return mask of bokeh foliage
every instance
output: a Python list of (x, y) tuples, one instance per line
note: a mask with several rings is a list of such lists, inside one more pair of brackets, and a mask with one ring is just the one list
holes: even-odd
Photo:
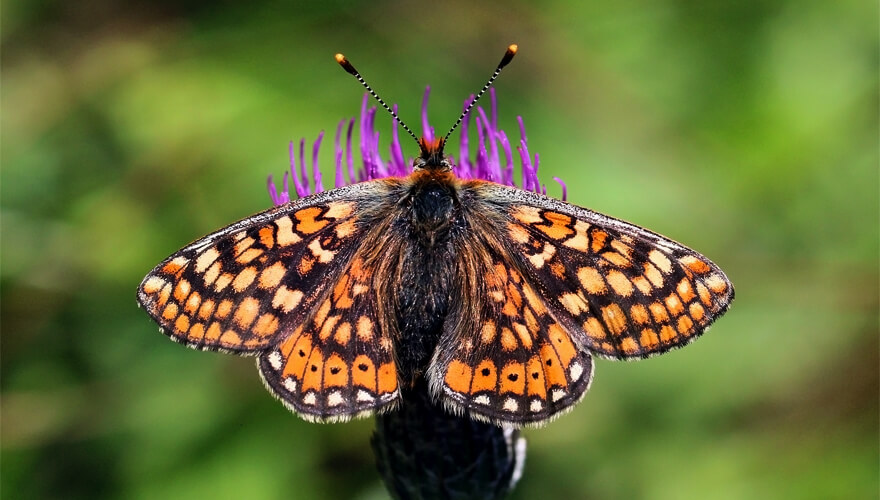
[(320, 426), (296, 419), (264, 391), (250, 359), (188, 351), (162, 337), (134, 301), (135, 285), (154, 264), (190, 240), (269, 205), (264, 176), (284, 172), (288, 140), (334, 130), (338, 119), (355, 115), (363, 91), (333, 63), (332, 53), (343, 50), (388, 101), (399, 102), (403, 118), (416, 125), (422, 89), (432, 84), (431, 118), (439, 130), (452, 122), (466, 95), (478, 89), (509, 42), (519, 42), (520, 54), (498, 82), (501, 120), (510, 133), (522, 114), (551, 194), (558, 194), (553, 175), (567, 181), (570, 201), (638, 223), (695, 247), (722, 266), (737, 286), (737, 302), (705, 338), (681, 351), (640, 363), (598, 362), (595, 384), (577, 410), (543, 429), (528, 431), (529, 455), (517, 498), (868, 498), (878, 492), (878, 15), (876, 2), (631, 0), (582, 4), (556, 1), (487, 3), (319, 2), (305, 6), (276, 2), (74, 2), (9, 0), (2, 5), (2, 180), (0, 184), (2, 359), (2, 493), (9, 498), (384, 498), (368, 444), (372, 421)]

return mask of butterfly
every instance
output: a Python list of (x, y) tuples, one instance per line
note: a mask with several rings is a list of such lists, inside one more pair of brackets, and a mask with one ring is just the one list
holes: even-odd
[[(539, 194), (483, 180), (457, 178), (444, 152), (446, 139), (418, 139), (420, 153), (409, 176), (366, 181), (301, 198), (247, 218), (201, 238), (168, 257), (146, 276), (137, 290), (137, 301), (170, 338), (194, 348), (254, 356), (266, 387), (291, 410), (309, 421), (334, 422), (395, 409), (405, 392), (424, 377), (432, 397), (454, 413), (500, 425), (516, 427), (542, 424), (572, 408), (588, 390), (593, 376), (593, 355), (620, 360), (645, 358), (691, 343), (727, 310), (734, 297), (733, 286), (719, 267), (697, 252), (647, 229)], [(384, 105), (342, 56), (336, 59)], [(506, 63), (503, 59), (484, 91)]]

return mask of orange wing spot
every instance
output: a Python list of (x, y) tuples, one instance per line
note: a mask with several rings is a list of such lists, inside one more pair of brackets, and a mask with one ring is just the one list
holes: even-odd
[(633, 338), (629, 337), (624, 337), (620, 343), (621, 348), (625, 353), (630, 354), (636, 354), (639, 350), (639, 346), (637, 342)]
[(293, 347), (287, 359), (284, 369), (283, 376), (292, 376), (301, 380), (305, 375), (305, 371), (313, 348), (312, 337), (308, 334), (304, 334), (299, 337)]
[(644, 274), (651, 283), (655, 288), (660, 288), (664, 285), (664, 280), (662, 275), (659, 270), (655, 266), (650, 263), (646, 262), (644, 265)]
[(550, 238), (554, 240), (561, 240), (566, 238), (575, 232), (569, 226), (573, 219), (569, 216), (555, 212), (545, 211), (543, 216), (550, 224), (533, 224), (533, 227), (539, 230), (545, 234)]
[(297, 268), (297, 269), (302, 276), (306, 275), (310, 272), (313, 267), (315, 263), (315, 259), (305, 254), (300, 261), (300, 263)]
[(293, 223), (291, 217), (284, 217), (275, 221), (275, 225), (277, 226), (277, 242), (279, 246), (286, 246), (298, 243), (303, 239), (293, 231)]
[(632, 279), (633, 283), (640, 292), (645, 295), (651, 295), (652, 291), (652, 286), (644, 276), (637, 276)]
[(518, 224), (512, 223), (508, 223), (508, 232), (511, 239), (517, 243), (525, 245), (529, 242), (530, 238), (528, 231), (522, 226)]
[(608, 283), (617, 294), (626, 297), (631, 296), (633, 291), (633, 284), (624, 274), (616, 270), (608, 272), (607, 279)]
[(319, 337), (323, 342), (332, 334), (337, 322), (339, 321), (340, 317), (339, 315), (335, 315), (327, 318), (327, 320), (322, 324), (321, 329), (319, 333)]
[(277, 317), (269, 313), (263, 313), (258, 319), (252, 331), (261, 337), (267, 337), (274, 334), (278, 329), (279, 323)]
[(630, 315), (634, 322), (641, 325), (647, 324), (651, 320), (647, 310), (644, 306), (640, 304), (636, 304), (631, 307), (630, 311)]
[(279, 346), (279, 350), (281, 351), (282, 355), (285, 360), (289, 358), (293, 348), (296, 342), (300, 337), (302, 333), (302, 325), (299, 325), (293, 333), (285, 337)]
[(170, 283), (166, 283), (159, 293), (159, 296), (156, 304), (157, 308), (162, 307), (170, 300), (172, 287)]
[(517, 309), (521, 308), (523, 303), (523, 297), (518, 288), (512, 283), (507, 286), (507, 295), (509, 299), (513, 301), (514, 305)]
[(378, 372), (378, 393), (390, 393), (396, 390), (398, 384), (395, 364), (391, 361), (380, 366)]
[(545, 305), (543, 299), (538, 296), (531, 287), (525, 284), (522, 289), (524, 297), (535, 313), (541, 315), (545, 314), (547, 310)]
[(518, 395), (524, 395), (526, 382), (525, 375), (525, 369), (522, 363), (514, 362), (510, 362), (503, 366), (500, 381), (500, 393), (506, 393), (511, 392)]
[(344, 239), (354, 233), (356, 229), (356, 225), (354, 220), (348, 220), (337, 225), (335, 230), (336, 234), (339, 239)]
[(162, 269), (162, 272), (166, 274), (176, 275), (189, 263), (189, 259), (182, 257), (176, 257), (171, 261), (165, 264)]
[(587, 234), (590, 227), (588, 223), (581, 221), (576, 221), (574, 227), (575, 235), (564, 242), (563, 245), (578, 251), (581, 252), (587, 252), (589, 249), (589, 240)]
[(691, 301), (695, 296), (693, 289), (690, 283), (687, 279), (682, 279), (680, 283), (678, 284), (677, 289), (678, 294), (681, 296), (681, 300), (686, 303)]
[(304, 295), (300, 290), (291, 290), (282, 285), (278, 289), (274, 295), (272, 302), (273, 308), (278, 309), (286, 313), (289, 312), (298, 306)]
[(476, 367), (473, 373), (473, 378), (472, 385), (470, 389), (470, 394), (485, 391), (495, 391), (497, 384), (497, 372), (495, 364), (491, 360), (485, 359)]
[(619, 253), (623, 256), (629, 261), (631, 260), (632, 256), (632, 248), (621, 241), (616, 239), (611, 239), (610, 246)]
[(654, 319), (655, 323), (665, 323), (669, 321), (668, 314), (666, 308), (660, 302), (655, 302), (651, 304), (650, 303), (649, 308)]
[(316, 258), (318, 262), (325, 264), (331, 262), (337, 252), (324, 249), (319, 240), (315, 239), (309, 243), (308, 247), (312, 253)]
[(590, 233), (591, 239), (591, 249), (593, 253), (597, 253), (603, 248), (608, 237), (608, 233), (597, 229), (595, 229)]
[(556, 251), (556, 247), (548, 243), (545, 243), (543, 248), (542, 253), (529, 256), (528, 258), (530, 262), (534, 267), (538, 269), (542, 269), (546, 262), (552, 258)]
[(495, 275), (496, 275), (499, 282), (506, 282), (509, 278), (507, 267), (500, 263), (497, 263), (494, 267), (495, 271)]
[(614, 335), (619, 335), (627, 329), (627, 321), (625, 315), (618, 304), (613, 303), (601, 309), (602, 311), (602, 318), (605, 324)]
[(313, 320), (313, 324), (317, 327), (321, 327), (324, 323), (330, 311), (331, 307), (331, 303), (329, 299), (325, 299), (317, 311)]
[(604, 280), (601, 275), (596, 269), (589, 267), (583, 267), (578, 270), (577, 276), (581, 284), (588, 293), (593, 294), (603, 294), (607, 291)]
[(215, 313), (215, 317), (219, 319), (226, 319), (232, 311), (232, 306), (233, 304), (231, 300), (223, 300), (219, 304)]
[(699, 274), (703, 274), (709, 272), (711, 269), (709, 265), (705, 262), (693, 256), (685, 256), (679, 259), (680, 263), (692, 271)]
[(241, 338), (236, 331), (229, 329), (220, 336), (219, 343), (222, 345), (231, 347), (234, 346), (239, 346), (242, 342)]
[(517, 220), (525, 224), (534, 224), (542, 221), (539, 208), (521, 205), (515, 207), (512, 211), (511, 215)]
[(226, 288), (234, 279), (233, 275), (228, 273), (223, 273), (225, 274), (220, 275), (216, 282), (214, 283), (214, 287), (217, 292), (220, 292)]
[(532, 338), (526, 326), (520, 323), (513, 323), (513, 329), (519, 337), (523, 347), (527, 349), (531, 349), (532, 345)]
[(658, 250), (655, 249), (650, 251), (648, 257), (651, 262), (659, 268), (662, 272), (666, 274), (670, 273), (672, 269), (672, 265), (668, 257)]
[(190, 283), (186, 280), (180, 280), (175, 287), (173, 294), (174, 297), (179, 303), (183, 303), (191, 291), (191, 287)]
[(533, 333), (539, 331), (540, 325), (532, 312), (530, 308), (525, 308), (523, 314), (523, 318), (529, 331), (529, 332)]
[(249, 263), (264, 253), (264, 249), (254, 248), (250, 248), (237, 257), (236, 260), (238, 263), (244, 265)]
[(562, 364), (567, 367), (572, 359), (576, 357), (577, 353), (569, 335), (560, 327), (556, 323), (549, 326), (549, 336)]
[(656, 332), (650, 328), (646, 328), (642, 330), (640, 340), (642, 347), (648, 350), (653, 350), (658, 347), (660, 342)]
[(301, 233), (308, 234), (312, 234), (322, 229), (330, 223), (326, 220), (316, 220), (317, 217), (321, 215), (322, 209), (318, 207), (309, 207), (296, 212), (294, 215), (299, 222), (296, 227), (296, 230)]
[(209, 326), (207, 332), (206, 330), (205, 339), (209, 342), (215, 342), (221, 337), (222, 330), (218, 322), (212, 322)]
[(348, 368), (345, 362), (339, 355), (335, 353), (329, 357), (324, 364), (324, 378), (323, 382), (325, 387), (343, 387), (348, 386), (349, 381)]
[(208, 286), (212, 284), (216, 281), (220, 274), (222, 267), (220, 261), (215, 261), (208, 269), (205, 273), (203, 277), (205, 285)]
[(194, 323), (190, 328), (188, 333), (188, 337), (190, 341), (197, 341), (201, 339), (205, 332), (203, 323)]
[(325, 217), (336, 219), (341, 219), (350, 216), (354, 211), (354, 204), (346, 202), (332, 202), (327, 205), (327, 210)]
[(599, 340), (605, 339), (607, 338), (607, 334), (604, 328), (599, 320), (593, 317), (589, 317), (583, 325), (585, 332), (592, 338)]
[(708, 289), (701, 283), (697, 282), (696, 286), (699, 297), (701, 302), (707, 307), (712, 307), (712, 298), (710, 293)]
[(211, 318), (214, 311), (215, 303), (213, 299), (206, 299), (202, 304), (199, 310), (198, 314), (199, 318), (206, 321)]
[(334, 340), (339, 344), (343, 346), (347, 345), (351, 337), (351, 333), (352, 329), (351, 323), (347, 322), (343, 322), (338, 326), (334, 335)]
[(663, 325), (660, 332), (660, 338), (662, 342), (667, 344), (672, 342), (676, 340), (678, 336), (676, 332), (671, 326), (667, 325)]
[(152, 276), (145, 281), (141, 289), (147, 294), (151, 295), (156, 293), (160, 291), (167, 283), (164, 279), (154, 276)]
[(697, 303), (692, 303), (689, 308), (689, 312), (692, 317), (698, 322), (702, 322), (702, 321), (705, 316), (705, 311), (703, 307)]
[(234, 255), (239, 256), (243, 254), (247, 250), (254, 244), (256, 240), (251, 237), (247, 237), (237, 242), (234, 247)]
[(232, 284), (234, 291), (241, 293), (250, 286), (256, 278), (257, 274), (257, 271), (255, 267), (247, 267), (238, 273)]
[(342, 309), (348, 309), (354, 304), (350, 293), (351, 288), (350, 285), (351, 278), (346, 274), (340, 278), (333, 290), (333, 298), (335, 307)]
[(183, 315), (179, 315), (174, 324), (175, 331), (176, 331), (180, 334), (186, 334), (189, 329), (190, 325), (189, 318)]
[(252, 297), (249, 297), (242, 300), (239, 304), (234, 314), (233, 320), (244, 330), (248, 329), (258, 315), (260, 308), (260, 304), (258, 300)]
[(512, 331), (506, 327), (501, 328), (501, 341), (503, 349), (507, 351), (511, 351), (517, 348), (518, 345)]
[(201, 303), (201, 298), (199, 292), (192, 292), (189, 296), (184, 306), (184, 310), (187, 314), (191, 316), (195, 314), (198, 308)]
[(527, 363), (526, 368), (527, 391), (530, 396), (538, 395), (541, 399), (546, 399), (546, 384), (544, 371), (541, 360), (537, 355), (531, 357)]
[(361, 316), (358, 320), (357, 325), (357, 335), (359, 339), (365, 342), (372, 340), (374, 335), (373, 326), (373, 322), (369, 317), (365, 316)]
[(678, 316), (683, 312), (684, 308), (682, 303), (678, 296), (674, 292), (666, 298), (665, 302), (668, 310), (674, 316)]
[(543, 344), (540, 350), (540, 354), (543, 365), (544, 375), (548, 386), (567, 386), (567, 381), (563, 365), (560, 361), (555, 349), (549, 344)]
[(714, 274), (704, 279), (704, 281), (707, 287), (713, 292), (720, 295), (724, 294), (727, 290), (727, 283), (720, 275)]
[(690, 317), (685, 315), (680, 317), (677, 323), (677, 329), (679, 333), (685, 336), (689, 336), (692, 332), (693, 322)]
[(177, 317), (178, 313), (178, 306), (174, 303), (169, 303), (165, 308), (162, 314), (163, 319), (169, 322), (173, 320)]
[(304, 392), (310, 389), (320, 390), (322, 386), (322, 380), (324, 361), (323, 356), (319, 348), (315, 347), (311, 352), (307, 361), (303, 377), (302, 392)]
[(196, 258), (195, 271), (200, 274), (206, 272), (204, 271), (220, 257), (220, 253), (214, 246), (206, 250)]
[(279, 261), (277, 261), (273, 264), (265, 268), (260, 274), (258, 282), (258, 286), (261, 288), (270, 290), (276, 288), (280, 283), (286, 273), (286, 267)]
[(359, 386), (363, 387), (375, 393), (377, 389), (376, 369), (374, 363), (368, 356), (361, 354), (355, 358), (354, 362), (351, 367), (353, 384)]
[(519, 315), (519, 311), (509, 297), (508, 298), (503, 307), (501, 312), (506, 315), (512, 317), (516, 317)]
[(601, 256), (606, 260), (612, 264), (618, 267), (628, 267), (631, 265), (631, 261), (621, 254), (615, 251), (606, 251), (601, 253)]
[(486, 344), (489, 344), (494, 341), (497, 333), (497, 329), (495, 323), (492, 321), (487, 321), (483, 326), (481, 330), (481, 341)]
[(559, 301), (567, 311), (573, 315), (577, 315), (581, 313), (590, 310), (587, 303), (581, 292), (576, 293), (564, 293), (559, 296)]
[(551, 273), (558, 279), (565, 279), (565, 274), (566, 270), (564, 265), (560, 262), (554, 261), (550, 266)]
[(270, 226), (265, 226), (259, 230), (258, 234), (259, 238), (261, 244), (268, 249), (272, 249), (275, 243), (274, 239), (273, 228)]
[(463, 394), (469, 394), (470, 390), (470, 384), (473, 377), (473, 372), (468, 365), (454, 358), (450, 363), (446, 370), (444, 381), (447, 387), (456, 392)]

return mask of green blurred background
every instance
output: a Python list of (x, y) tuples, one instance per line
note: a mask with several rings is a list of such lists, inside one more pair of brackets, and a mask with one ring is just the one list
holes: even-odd
[[(336, 425), (310, 425), (289, 413), (264, 390), (251, 359), (188, 350), (167, 340), (134, 302), (135, 286), (153, 265), (194, 238), (270, 205), (264, 178), (286, 169), (288, 140), (334, 132), (337, 120), (356, 114), (363, 90), (332, 61), (334, 52), (344, 51), (388, 102), (399, 102), (403, 119), (418, 127), (418, 107), (425, 84), (433, 85), (431, 117), (438, 130), (453, 122), (463, 99), (483, 83), (509, 43), (518, 42), (521, 52), (497, 83), (502, 125), (514, 136), (516, 115), (525, 117), (531, 150), (540, 153), (542, 178), (558, 196), (552, 175), (567, 181), (570, 201), (652, 228), (701, 251), (723, 267), (738, 289), (734, 307), (703, 339), (683, 350), (639, 363), (597, 362), (594, 387), (576, 410), (543, 429), (527, 431), (530, 452), (516, 498), (877, 498), (878, 490), (878, 13), (877, 2), (624, 0), (583, 6), (558, 1), (485, 3), (323, 2), (308, 6), (271, 2), (77, 2), (8, 0), (2, 6), (2, 377), (2, 494), (8, 498), (385, 498), (368, 444), (372, 420)], [(379, 116), (386, 139), (389, 118)]]

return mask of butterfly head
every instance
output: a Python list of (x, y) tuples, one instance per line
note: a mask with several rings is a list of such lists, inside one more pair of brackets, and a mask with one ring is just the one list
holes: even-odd
[(420, 149), (420, 155), (414, 161), (414, 171), (424, 170), (445, 172), (451, 170), (451, 165), (443, 151), (445, 144), (445, 138), (430, 139), (423, 137), (418, 141)]

